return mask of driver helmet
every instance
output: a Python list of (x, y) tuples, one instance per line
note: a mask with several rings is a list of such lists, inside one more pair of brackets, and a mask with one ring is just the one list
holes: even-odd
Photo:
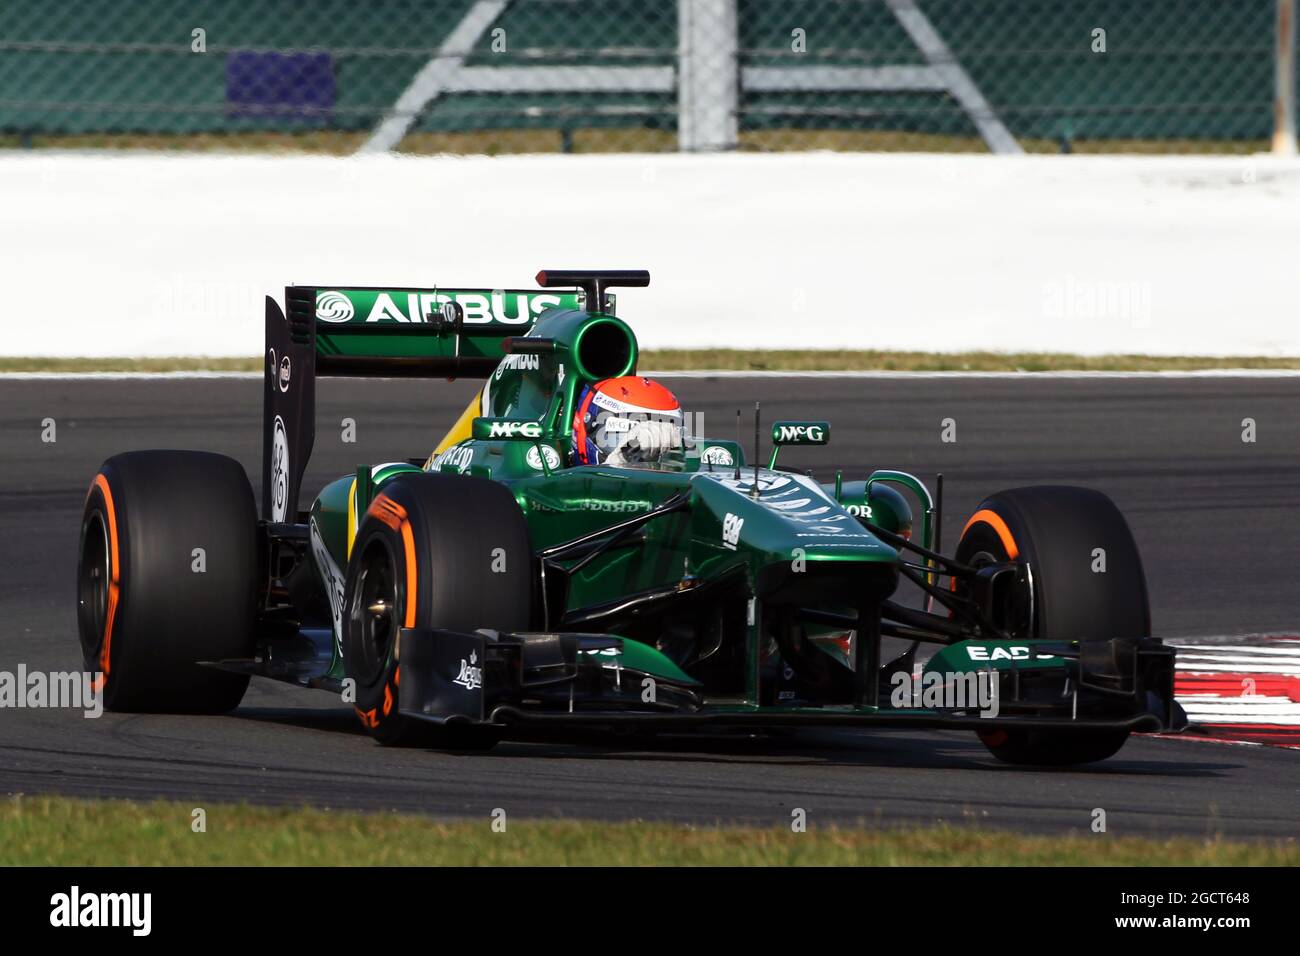
[(578, 397), (573, 423), (574, 452), (577, 464), (606, 464), (616, 466), (655, 463), (667, 451), (680, 447), (682, 440), (683, 413), (679, 402), (670, 390), (654, 380), (640, 376), (622, 376), (603, 380), (583, 388)]

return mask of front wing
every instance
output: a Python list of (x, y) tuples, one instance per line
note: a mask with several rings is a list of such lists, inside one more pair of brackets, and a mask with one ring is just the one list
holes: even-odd
[(437, 723), (554, 727), (619, 727), (628, 729), (755, 728), (846, 726), (979, 730), (1013, 729), (1068, 731), (1124, 730), (1131, 732), (1177, 732), (1187, 728), (1187, 719), (1173, 697), (1173, 649), (1151, 639), (1078, 642), (1051, 647), (1060, 663), (1058, 694), (1043, 695), (1043, 671), (1035, 671), (1036, 694), (1021, 694), (1019, 676), (1012, 671), (998, 673), (1002, 711), (993, 717), (971, 708), (894, 708), (884, 696), (874, 707), (845, 704), (782, 706), (743, 700), (708, 700), (691, 678), (625, 665), (616, 651), (624, 640), (610, 635), (551, 633), (508, 634), (489, 631), (470, 633), (413, 628), (400, 631), (401, 711), (406, 716)]

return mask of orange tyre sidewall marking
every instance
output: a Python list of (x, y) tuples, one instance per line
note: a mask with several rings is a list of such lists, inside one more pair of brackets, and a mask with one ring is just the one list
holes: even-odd
[(408, 628), (414, 628), (416, 619), (417, 569), (413, 534), (407, 510), (387, 496), (381, 493), (374, 500), (367, 511), (401, 536), (405, 553), (406, 587), (406, 602), (404, 626)]
[(990, 526), (998, 536), (1007, 553), (1010, 560), (1016, 560), (1019, 555), (1019, 550), (1014, 538), (1004, 520), (1000, 515), (989, 509), (983, 509), (978, 511), (970, 518), (962, 532), (962, 537), (975, 523), (984, 523)]
[[(413, 533), (407, 510), (388, 496), (381, 493), (375, 497), (367, 512), (402, 537), (406, 577), (406, 604), (404, 618), (404, 627), (415, 628), (418, 578)], [(395, 701), (395, 691), (400, 681), (400, 665), (397, 667), (391, 684), (385, 682), (382, 708), (363, 712), (358, 708), (354, 708), (366, 726), (373, 729), (378, 727), (380, 715), (387, 717), (392, 711)]]
[[(984, 523), (994, 530), (1007, 553), (1009, 560), (1016, 560), (1019, 555), (1019, 550), (1014, 538), (1004, 520), (1000, 515), (989, 509), (981, 509), (970, 518), (961, 534), (962, 538), (972, 526), (978, 523)], [(977, 732), (977, 736), (989, 747), (999, 747), (1009, 739), (1006, 730), (998, 730)], [(952, 590), (956, 591), (956, 578), (951, 581)]]
[[(992, 528), (999, 538), (1008, 555), (1008, 560), (1016, 560), (1019, 555), (1019, 550), (1014, 538), (1004, 520), (1000, 515), (990, 509), (981, 509), (971, 516), (960, 535), (959, 539), (965, 536), (972, 526), (978, 523), (983, 523)], [(948, 589), (953, 593), (957, 592), (957, 577), (951, 577)], [(949, 617), (953, 618), (953, 612), (949, 611)]]
[(106, 682), (111, 668), (111, 642), (116, 612), (120, 597), (119, 560), (119, 548), (114, 500), (107, 480), (103, 473), (98, 473), (95, 478), (92, 487), (100, 490), (105, 505), (110, 547), (110, 576), (105, 627), (101, 645), (100, 662), (101, 676), (96, 679), (93, 685), (95, 691), (101, 690)]

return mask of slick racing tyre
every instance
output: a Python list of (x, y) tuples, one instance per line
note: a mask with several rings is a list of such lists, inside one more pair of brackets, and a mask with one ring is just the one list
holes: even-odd
[[(999, 492), (983, 500), (965, 527), (954, 555), (959, 562), (976, 565), (1020, 559), (1029, 565), (1032, 576), (1032, 609), (1018, 636), (1062, 641), (1145, 637), (1150, 635), (1150, 617), (1145, 578), (1138, 550), (1125, 519), (1107, 495), (1090, 489), (1067, 486), (1032, 486)], [(1064, 731), (991, 730), (978, 736), (997, 758), (1012, 764), (1069, 765), (1103, 760), (1117, 752), (1127, 739), (1127, 731)], [(1092, 572), (1097, 548), (1104, 549), (1105, 573)]]
[(431, 628), (471, 633), (480, 628), (514, 631), (528, 630), (531, 616), (532, 553), (525, 519), (511, 492), (503, 485), (486, 479), (438, 474), (400, 476), (384, 485), (360, 523), (350, 556), (344, 601), (343, 650), (347, 676), (355, 682), (355, 711), (368, 732), (382, 744), (439, 747), (449, 749), (486, 749), (496, 742), (496, 733), (488, 728), (437, 724), (399, 714), (401, 672), (397, 654), (399, 630), (404, 627)]
[(94, 672), (109, 710), (212, 714), (231, 710), (241, 702), (249, 677), (202, 666), (197, 662), (253, 657), (257, 555), (255, 501), (243, 466), (229, 457), (197, 451), (141, 451), (118, 455), (106, 460), (90, 486), (82, 520), (77, 575), (79, 629), (86, 671)]

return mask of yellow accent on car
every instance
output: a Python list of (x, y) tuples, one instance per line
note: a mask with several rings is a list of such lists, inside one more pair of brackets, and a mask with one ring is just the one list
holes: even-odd
[(358, 526), (358, 517), (356, 513), (356, 499), (357, 481), (355, 476), (351, 482), (348, 495), (347, 518), (346, 549), (347, 558), (350, 560), (351, 553)]
[(471, 437), (473, 420), (483, 414), (484, 389), (480, 389), (451, 428), (435, 448), (429, 457), (424, 466), (427, 471), (431, 468), (433, 458), (447, 449)]

